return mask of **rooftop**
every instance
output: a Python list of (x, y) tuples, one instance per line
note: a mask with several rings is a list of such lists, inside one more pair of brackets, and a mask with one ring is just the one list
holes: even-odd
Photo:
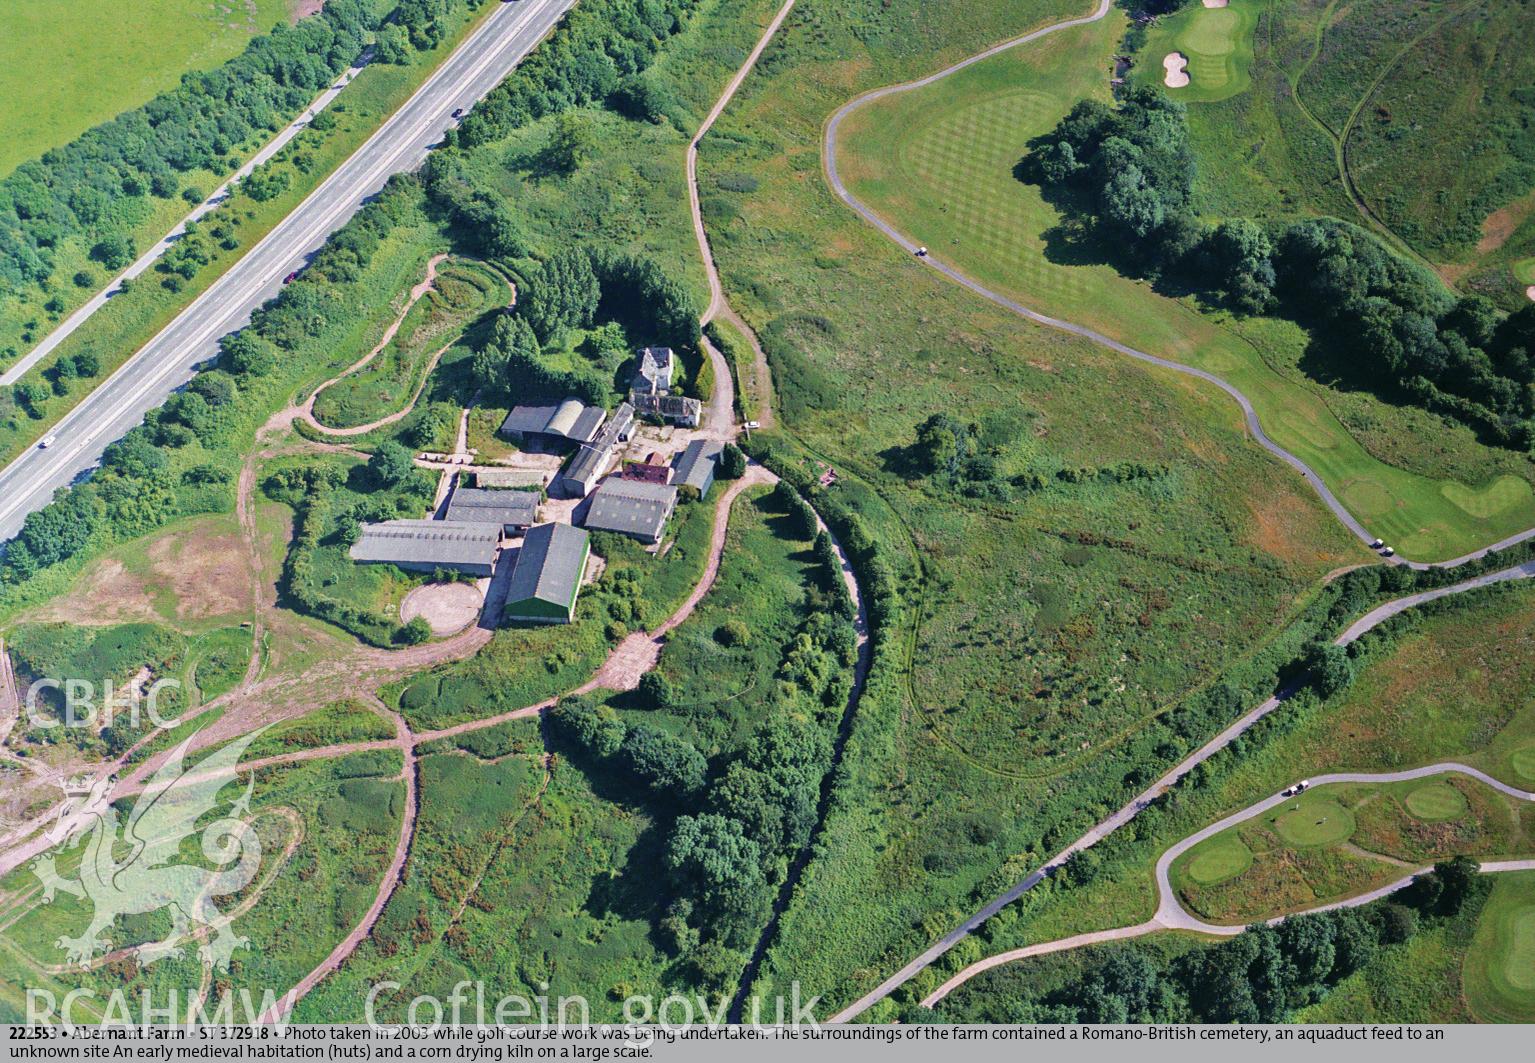
[(517, 556), (509, 587), (507, 601), (513, 604), (531, 599), (537, 599), (568, 609), (574, 599), (583, 575), (589, 540), (587, 532), (567, 524), (553, 523), (534, 526), (527, 531)]
[(673, 349), (666, 347), (646, 347), (639, 352), (639, 360), (633, 380), (633, 388), (654, 393), (668, 391), (672, 385), (674, 358)]
[(584, 482), (592, 480), (604, 472), (622, 435), (632, 427), (634, 420), (633, 407), (628, 403), (622, 403), (616, 409), (597, 437), (583, 447), (572, 460), (565, 474), (568, 478)]
[(358, 540), (348, 551), (353, 560), (391, 563), (492, 565), (499, 546), (503, 531), (500, 523), (421, 520), (397, 520), (364, 526)]
[(678, 485), (689, 484), (702, 492), (713, 471), (711, 465), (717, 463), (724, 448), (722, 442), (700, 439), (694, 439), (687, 447), (677, 462), (673, 482)]
[(476, 488), (458, 487), (450, 498), (446, 515), (447, 521), (479, 522), (524, 526), (536, 523), (539, 498), (537, 491), (513, 490), (491, 490)]
[(504, 434), (511, 435), (539, 434), (556, 436), (583, 443), (590, 442), (597, 434), (606, 416), (603, 408), (587, 406), (575, 398), (569, 398), (558, 404), (550, 406), (517, 406), (510, 411), (499, 430)]
[(659, 539), (667, 519), (675, 507), (677, 490), (675, 486), (611, 478), (600, 485), (594, 495), (584, 523), (588, 529), (617, 532)]

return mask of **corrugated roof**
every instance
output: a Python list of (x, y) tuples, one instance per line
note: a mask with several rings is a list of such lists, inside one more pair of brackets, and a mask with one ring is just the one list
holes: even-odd
[(537, 492), (512, 490), (490, 490), (460, 487), (455, 490), (449, 502), (446, 518), (450, 521), (459, 521), (497, 523), (504, 525), (530, 525), (536, 522), (539, 499)]
[(676, 486), (610, 479), (602, 484), (594, 494), (584, 524), (589, 529), (620, 532), (658, 539), (676, 502), (677, 490)]
[(589, 407), (572, 397), (557, 405), (547, 406), (516, 406), (509, 412), (501, 427), (502, 434), (536, 434), (553, 435), (584, 443), (591, 441), (601, 427), (607, 413), (600, 407)]
[(627, 402), (619, 405), (595, 439), (581, 448), (571, 462), (564, 474), (566, 478), (584, 483), (593, 480), (603, 474), (611, 461), (620, 437), (632, 427), (634, 420), (633, 407)]
[(536, 469), (481, 469), (474, 474), (477, 487), (484, 489), (530, 487), (540, 487), (546, 484), (549, 478), (549, 472)]
[(678, 461), (673, 481), (677, 485), (688, 484), (703, 492), (707, 481), (712, 479), (714, 469), (724, 448), (721, 442), (710, 440), (696, 439), (689, 444)]
[(364, 526), (358, 540), (348, 551), (353, 560), (391, 563), (492, 565), (503, 533), (500, 523), (420, 520), (397, 520)]
[(534, 526), (525, 535), (514, 566), (507, 598), (509, 605), (534, 598), (567, 608), (573, 600), (583, 574), (589, 539), (587, 532), (567, 524), (554, 523)]

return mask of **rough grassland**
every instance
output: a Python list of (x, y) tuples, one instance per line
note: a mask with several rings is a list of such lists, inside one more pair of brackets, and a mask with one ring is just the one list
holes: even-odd
[[(292, 985), (311, 970), (359, 919), (371, 902), (394, 847), (405, 802), (398, 756), (363, 755), (323, 763), (294, 765), (261, 773), (249, 816), (261, 838), (263, 858), (254, 885), (235, 896), (214, 899), (224, 913), (242, 912), (231, 925), (235, 933), (250, 937), (251, 948), (238, 950), (230, 974), (220, 976), (224, 991), (249, 990), (258, 1005), (263, 991)], [(5, 878), (0, 894), (0, 1019), (17, 1022), (25, 1011), (25, 986), (46, 989), (60, 997), (74, 987), (91, 989), (99, 1002), (119, 988), (134, 1012), (146, 994), (156, 1002), (181, 1001), (202, 982), (202, 968), (195, 949), (142, 968), (131, 958), (82, 972), (53, 969), (65, 957), (54, 941), (62, 934), (79, 935), (89, 920), (91, 903), (60, 894), (52, 904), (43, 904), (31, 871), (24, 868)], [(120, 918), (107, 932), (114, 945), (134, 945), (161, 939), (171, 928), (166, 912)], [(60, 873), (69, 878), (78, 849), (61, 858)], [(227, 809), (241, 790), (226, 786), (218, 809)], [(237, 1003), (239, 1022), (247, 1020)]]
[[(1167, 847), (1197, 830), (1306, 776), (1339, 771), (1388, 772), (1449, 759), (1470, 764), (1516, 787), (1535, 790), (1535, 706), (1527, 701), (1535, 676), (1535, 592), (1523, 587), (1459, 604), (1437, 615), (1409, 619), (1410, 626), (1359, 664), (1359, 677), (1347, 692), (1324, 703), (1295, 708), (1287, 730), (1260, 746), (1241, 748), (1221, 775), (1204, 775), (1175, 792), (1162, 815), (1143, 820), (1110, 869), (1087, 887), (1070, 891), (1053, 900), (1043, 895), (994, 935), (988, 951), (1143, 921), (1156, 908), (1152, 866)], [(1479, 790), (1452, 776), (1450, 782), (1475, 809)], [(1421, 849), (1401, 854), (1426, 863), (1429, 854)], [(1403, 797), (1426, 784), (1406, 784)], [(1529, 811), (1520, 813), (1528, 831)]]
[(1356, 516), (1407, 555), (1431, 561), (1456, 556), (1535, 523), (1535, 496), (1528, 481), (1486, 466), (1472, 486), (1415, 474), (1378, 461), (1354, 438), (1329, 407), (1327, 390), (1293, 371), (1306, 340), (1301, 330), (1281, 322), (1230, 323), (1120, 276), (1091, 245), (1069, 233), (1036, 188), (1015, 181), (1012, 170), (1030, 138), (1047, 131), (1080, 97), (1106, 93), (1101, 62), (1114, 48), (1121, 25), (1113, 18), (1004, 53), (925, 89), (881, 101), (854, 115), (844, 126), (840, 163), (854, 192), (916, 239), (984, 282), (1038, 309), (1095, 327), (1129, 344), (1220, 374), (1251, 397), (1269, 434), (1320, 472)]
[[(769, 997), (795, 980), (833, 1003), (871, 986), (1038, 856), (1048, 833), (1073, 827), (1122, 794), (1127, 773), (1165, 762), (1154, 719), (1234, 662), (1265, 651), (1322, 574), (1358, 553), (1310, 495), (1243, 437), (1233, 406), (1179, 380), (1023, 323), (935, 276), (871, 230), (832, 196), (821, 173), (820, 140), (825, 117), (861, 90), (916, 76), (996, 41), (1080, 10), (1081, 5), (831, 4), (798, 5), (763, 65), (702, 147), (701, 184), (724, 202), (709, 230), (733, 304), (761, 335), (773, 365), (781, 422), (843, 477), (836, 491), (870, 526), (905, 582), (906, 611), (878, 687), (865, 697), (818, 856), (784, 920), (756, 991)], [(909, 457), (919, 423), (940, 411), (979, 428), (1002, 476), (1038, 471), (1052, 482), (1006, 501), (969, 498), (930, 479)], [(1129, 462), (1167, 467), (1134, 483), (1065, 482), (1055, 472)]]
[(18, 165), (175, 86), (185, 72), (210, 69), (239, 53), (251, 38), (269, 30), (295, 6), (294, 0), (140, 0), (127, 10), (118, 0), (7, 0), (0, 21), (0, 114), (0, 174), (7, 174)]
[[(1466, 776), (1448, 775), (1437, 781), (1378, 785), (1334, 785), (1315, 790), (1201, 843), (1174, 863), (1171, 880), (1189, 908), (1215, 923), (1234, 924), (1311, 908), (1398, 880), (1408, 871), (1456, 855), (1490, 858), (1521, 858), (1535, 853), (1535, 844), (1521, 825), (1523, 805)], [(1254, 855), (1249, 867), (1213, 880), (1206, 876), (1212, 863), (1242, 849)]]

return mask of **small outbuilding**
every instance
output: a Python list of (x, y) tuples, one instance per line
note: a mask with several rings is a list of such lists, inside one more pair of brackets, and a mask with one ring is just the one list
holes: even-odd
[(500, 468), (486, 469), (475, 471), (475, 486), (484, 489), (544, 488), (552, 475), (548, 471), (536, 469)]
[(534, 526), (525, 535), (514, 565), (504, 614), (507, 619), (535, 623), (570, 623), (573, 619), (577, 600), (590, 551), (588, 532), (567, 524), (553, 523)]

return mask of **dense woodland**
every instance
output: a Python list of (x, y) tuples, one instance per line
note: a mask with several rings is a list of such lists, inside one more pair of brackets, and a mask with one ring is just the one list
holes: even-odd
[(1192, 291), (1239, 314), (1282, 314), (1311, 328), (1317, 363), (1347, 386), (1365, 387), (1467, 423), (1489, 441), (1526, 451), (1535, 440), (1535, 305), (1505, 316), (1484, 296), (1454, 296), (1431, 271), (1394, 253), (1372, 234), (1352, 224), (1328, 218), (1291, 221), (1233, 218), (1212, 226), (1196, 215), (1192, 202), (1196, 160), (1189, 145), (1184, 106), (1152, 89), (1137, 89), (1114, 107), (1092, 100), (1081, 100), (1051, 133), (1034, 143), (1019, 170), (1076, 215), (1091, 218), (1091, 239), (1118, 250), (1121, 266), (1172, 291)]

